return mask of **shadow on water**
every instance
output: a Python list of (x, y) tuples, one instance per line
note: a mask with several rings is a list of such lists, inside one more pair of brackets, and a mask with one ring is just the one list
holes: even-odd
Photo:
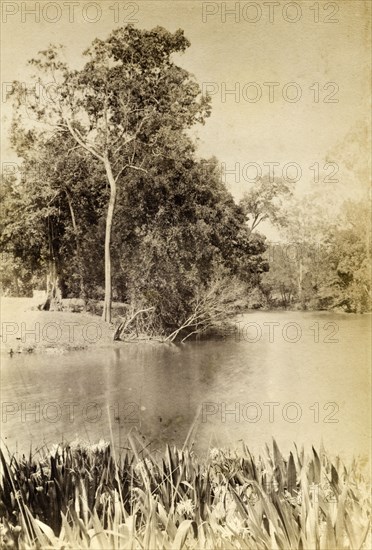
[[(61, 355), (20, 355), (4, 358), (2, 370), (2, 437), (10, 448), (28, 451), (31, 442), (34, 448), (43, 444), (78, 438), (93, 442), (110, 439), (109, 416), (117, 446), (124, 446), (127, 432), (136, 429), (153, 448), (162, 448), (165, 443), (183, 444), (197, 411), (201, 407), (194, 447), (202, 452), (213, 446), (235, 445), (241, 438), (257, 450), (274, 436), (282, 447), (289, 448), (293, 441), (318, 443), (322, 437), (330, 451), (345, 450), (345, 440), (352, 452), (368, 452), (370, 378), (369, 373), (369, 352), (370, 316), (288, 312), (258, 312), (240, 318), (241, 333), (223, 340), (188, 342), (181, 346), (129, 344), (118, 344), (106, 349), (79, 351)], [(302, 329), (299, 339), (295, 341), (294, 326), (283, 327), (289, 323), (296, 324)], [(337, 325), (337, 341), (329, 341), (329, 334)], [(270, 338), (269, 324), (275, 328), (274, 338)], [(257, 338), (257, 326), (261, 331), (261, 338)]]

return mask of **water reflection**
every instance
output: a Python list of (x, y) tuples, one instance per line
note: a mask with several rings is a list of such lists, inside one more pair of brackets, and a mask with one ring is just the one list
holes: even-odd
[[(195, 447), (202, 453), (210, 446), (233, 444), (242, 438), (254, 449), (259, 450), (273, 435), (284, 448), (289, 448), (293, 441), (318, 444), (322, 436), (330, 451), (367, 452), (369, 448), (370, 406), (369, 348), (370, 316), (300, 313), (266, 313), (262, 312), (242, 317), (242, 322), (249, 323), (253, 320), (264, 329), (274, 323), (279, 332), (272, 342), (264, 331), (260, 340), (233, 337), (220, 341), (188, 342), (181, 346), (128, 344), (118, 344), (108, 349), (76, 352), (58, 356), (22, 355), (3, 358), (2, 377), (3, 424), (2, 436), (12, 450), (17, 445), (24, 450), (48, 442), (73, 439), (77, 436), (92, 442), (110, 437), (110, 421), (116, 444), (123, 447), (128, 430), (138, 430), (154, 448), (161, 448), (165, 442), (182, 445), (199, 407), (204, 407), (204, 418), (199, 418)], [(282, 328), (288, 321), (301, 326), (301, 337), (296, 343), (282, 337)], [(327, 323), (338, 323), (338, 342), (327, 342)], [(318, 323), (319, 337), (315, 342), (314, 323)]]

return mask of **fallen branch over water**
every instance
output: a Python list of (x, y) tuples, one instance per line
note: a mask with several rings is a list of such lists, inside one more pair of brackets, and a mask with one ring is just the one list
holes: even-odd
[(138, 316), (151, 311), (154, 311), (155, 307), (148, 307), (150, 308), (142, 309), (137, 311), (128, 318), (123, 321), (120, 322), (114, 333), (114, 335), (113, 340), (116, 341), (121, 340), (122, 335), (126, 332), (128, 328)]

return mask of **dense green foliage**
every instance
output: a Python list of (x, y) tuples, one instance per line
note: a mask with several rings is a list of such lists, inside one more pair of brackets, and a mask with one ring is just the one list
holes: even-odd
[[(370, 223), (368, 202), (346, 201), (334, 223), (325, 220), (317, 225), (317, 232), (313, 232), (311, 237), (299, 233), (295, 240), (284, 243), (274, 243), (268, 247), (267, 258), (271, 269), (262, 278), (260, 286), (266, 304), (271, 307), (278, 306), (289, 308), (297, 306), (303, 309), (336, 309), (347, 312), (362, 313), (371, 310), (372, 302), (371, 277), (371, 244), (368, 231)], [(310, 229), (311, 219), (307, 218), (306, 222)]]
[[(14, 87), (15, 112), (12, 134), (13, 145), (22, 163), (22, 181), (6, 181), (2, 200), (5, 214), (1, 246), (10, 261), (3, 281), (9, 280), (19, 261), (34, 276), (7, 288), (8, 292), (30, 292), (36, 281), (44, 288), (46, 274), (54, 269), (64, 296), (79, 296), (92, 299), (118, 300), (130, 304), (132, 309), (153, 308), (152, 325), (162, 333), (173, 331), (194, 316), (196, 326), (209, 325), (212, 312), (223, 299), (221, 289), (229, 285), (235, 289), (235, 311), (242, 306), (248, 289), (256, 284), (267, 265), (262, 256), (266, 248), (264, 236), (250, 234), (243, 209), (237, 205), (221, 182), (216, 160), (207, 162), (197, 159), (194, 145), (185, 131), (196, 122), (204, 122), (210, 111), (208, 99), (203, 97), (193, 77), (172, 62), (171, 53), (184, 51), (189, 44), (181, 31), (171, 34), (160, 28), (145, 32), (128, 27), (113, 32), (106, 41), (95, 40), (86, 54), (90, 59), (81, 71), (71, 71), (59, 59), (57, 48), (50, 47), (31, 63), (42, 73), (59, 75), (58, 97), (45, 106), (36, 101), (31, 107), (36, 120), (44, 123), (41, 131), (29, 127), (30, 122), (22, 118), (22, 106), (16, 83)], [(217, 301), (207, 303), (209, 314), (200, 318), (200, 296), (212, 290)], [(44, 128), (46, 122), (55, 129), (52, 133)], [(228, 303), (234, 303), (232, 292)]]
[[(141, 307), (155, 307), (160, 317), (160, 328), (174, 329), (188, 316), (196, 295), (218, 276), (238, 279), (248, 287), (255, 285), (261, 273), (268, 265), (261, 259), (265, 249), (264, 238), (257, 235), (250, 236), (243, 211), (234, 201), (220, 181), (216, 162), (203, 163), (195, 160), (191, 144), (184, 138), (191, 151), (182, 158), (178, 150), (150, 164), (146, 172), (138, 172), (123, 184), (118, 195), (113, 231), (114, 299)], [(65, 296), (80, 296), (98, 299), (103, 297), (104, 275), (103, 269), (104, 205), (108, 193), (99, 163), (94, 163), (84, 151), (72, 150), (72, 143), (55, 138), (38, 149), (41, 160), (34, 177), (28, 167), (30, 160), (25, 159), (24, 172), (27, 176), (15, 185), (8, 184), (3, 200), (6, 221), (2, 235), (3, 248), (14, 263), (21, 260), (26, 273), (33, 272), (33, 278), (21, 279), (19, 271), (15, 279), (25, 293), (43, 284), (48, 263), (52, 258), (56, 263)]]
[[(52, 98), (45, 104), (37, 97), (25, 111), (18, 83), (14, 84), (14, 118), (11, 135), (12, 144), (21, 162), (21, 178), (3, 175), (1, 194), (2, 213), (0, 247), (3, 255), (2, 292), (13, 295), (28, 295), (35, 289), (42, 289), (54, 278), (61, 288), (63, 297), (80, 297), (86, 300), (104, 300), (108, 308), (112, 299), (126, 303), (131, 312), (152, 308), (146, 319), (153, 331), (166, 335), (185, 325), (193, 331), (222, 321), (223, 306), (229, 315), (248, 305), (262, 307), (340, 308), (347, 311), (366, 311), (370, 309), (371, 293), (369, 264), (370, 244), (367, 238), (368, 208), (356, 203), (346, 205), (336, 221), (322, 214), (322, 197), (295, 198), (293, 186), (279, 179), (265, 176), (247, 192), (238, 206), (222, 182), (217, 160), (200, 160), (187, 131), (194, 123), (203, 123), (210, 113), (209, 99), (202, 96), (199, 85), (191, 75), (172, 61), (172, 54), (184, 52), (189, 45), (181, 30), (172, 34), (161, 28), (142, 31), (129, 26), (112, 32), (106, 41), (95, 40), (85, 54), (89, 60), (80, 71), (71, 70), (60, 60), (58, 48), (50, 47), (30, 62), (40, 76), (51, 75), (58, 85)], [(267, 250), (267, 240), (256, 229), (263, 222), (276, 226), (281, 235), (281, 244)]]
[[(12, 287), (7, 286), (3, 278), (3, 284), (7, 290), (16, 295), (31, 295), (32, 289), (45, 288), (47, 274), (50, 262), (55, 261), (65, 294), (71, 293), (75, 296), (87, 295), (91, 289), (89, 285), (89, 272), (100, 271), (99, 253), (94, 254), (98, 244), (94, 234), (104, 210), (105, 196), (104, 178), (98, 164), (77, 150), (73, 150), (72, 140), (62, 140), (55, 137), (42, 144), (31, 140), (21, 166), (21, 178), (16, 181), (3, 178), (1, 247), (9, 259), (7, 273), (11, 272)], [(21, 261), (22, 271), (13, 268), (12, 263), (17, 266)], [(17, 286), (22, 288), (21, 292), (14, 291)]]

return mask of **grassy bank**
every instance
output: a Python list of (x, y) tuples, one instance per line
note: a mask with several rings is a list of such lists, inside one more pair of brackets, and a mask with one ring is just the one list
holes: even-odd
[(263, 456), (252, 457), (246, 445), (239, 451), (211, 449), (208, 459), (199, 460), (187, 447), (181, 450), (167, 448), (163, 455), (150, 455), (137, 440), (130, 439), (125, 453), (118, 458), (108, 444), (102, 442), (94, 446), (75, 444), (44, 451), (43, 455), (18, 458), (2, 455), (1, 510), (2, 548), (28, 548), (161, 549), (200, 548), (217, 549), (236, 548), (263, 549), (333, 549), (372, 548), (369, 531), (370, 497), (368, 483), (362, 475), (362, 465), (355, 462), (347, 469), (340, 459), (332, 460), (322, 448), (308, 456), (294, 448), (288, 457), (283, 457), (274, 441), (272, 450), (267, 447)]
[(67, 351), (106, 346), (112, 344), (114, 331), (114, 325), (109, 325), (103, 322), (99, 316), (91, 313), (66, 311), (41, 311), (37, 309), (37, 303), (31, 298), (1, 298), (2, 325), (1, 344), (1, 351), (9, 354), (38, 352), (49, 353), (62, 353)]
[[(117, 329), (125, 317), (125, 304), (113, 303), (112, 324), (103, 322), (100, 315), (102, 311), (102, 306), (91, 307), (92, 311), (72, 311), (68, 309), (61, 311), (40, 311), (37, 307), (38, 302), (31, 298), (11, 298), (1, 298), (2, 329), (1, 334), (1, 352), (13, 355), (19, 353), (32, 353), (37, 352), (55, 354), (71, 351), (97, 347), (105, 347), (114, 345), (114, 336)], [(165, 335), (148, 334), (139, 330), (133, 330), (125, 334), (122, 340), (126, 342), (140, 343), (145, 341), (153, 343), (160, 342), (164, 343), (168, 341)], [(210, 329), (206, 337), (220, 337), (224, 335), (223, 329), (214, 332)]]

